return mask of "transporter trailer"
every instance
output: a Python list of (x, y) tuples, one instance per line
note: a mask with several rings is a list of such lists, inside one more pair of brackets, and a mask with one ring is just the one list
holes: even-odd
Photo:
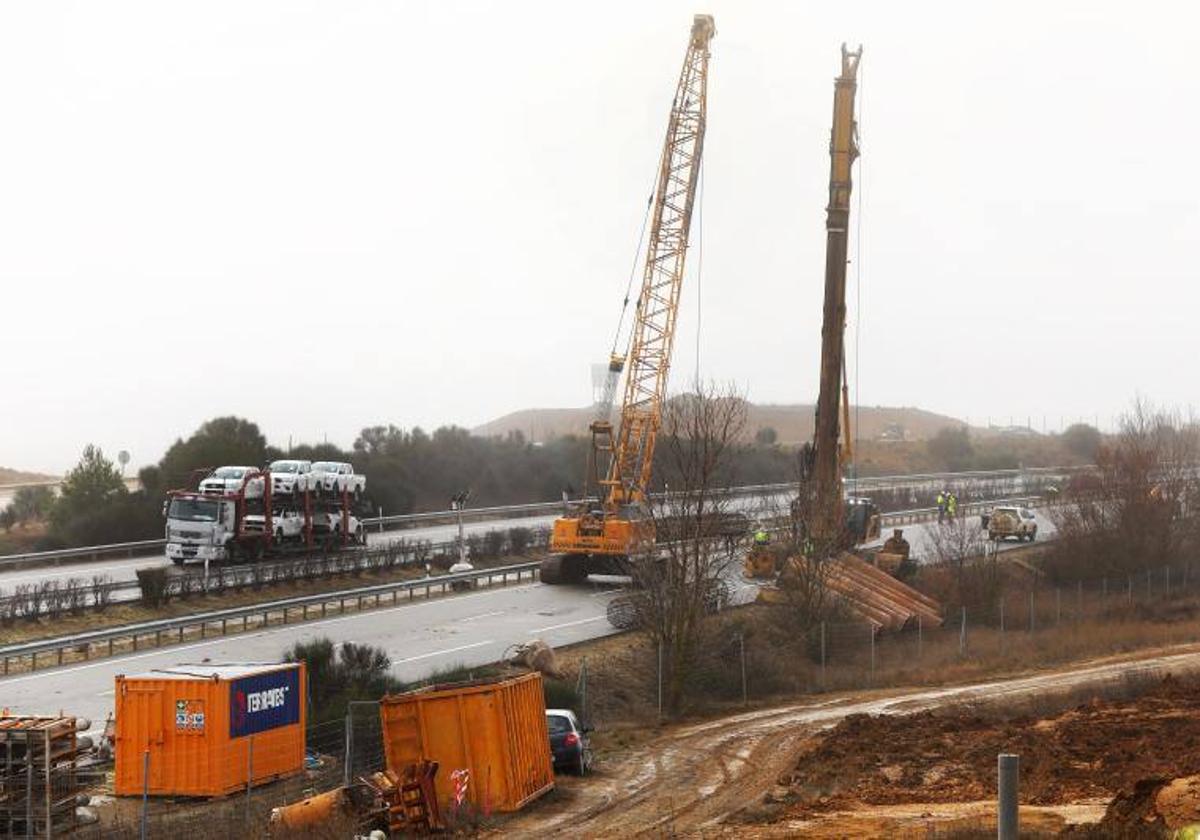
[(191, 561), (212, 563), (254, 561), (269, 557), (343, 550), (366, 544), (363, 522), (353, 513), (354, 497), (348, 486), (339, 494), (318, 494), (307, 488), (288, 494), (272, 493), (273, 482), (270, 472), (254, 470), (247, 473), (235, 489), (218, 492), (182, 489), (169, 491), (164, 505), (166, 556), (178, 566)]

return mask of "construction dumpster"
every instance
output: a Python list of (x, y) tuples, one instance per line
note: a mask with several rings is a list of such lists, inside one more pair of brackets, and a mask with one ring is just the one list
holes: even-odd
[(400, 775), (407, 766), (422, 760), (437, 761), (436, 793), (443, 810), (453, 810), (456, 788), (463, 786), (465, 769), (465, 798), (481, 811), (514, 811), (553, 788), (554, 782), (541, 675), (533, 673), (513, 678), (432, 687), (382, 698), (380, 712), (387, 768)]
[(245, 789), (248, 780), (255, 785), (302, 772), (305, 758), (306, 674), (303, 663), (284, 664), (183, 665), (132, 676), (117, 675), (115, 689), (115, 792), (119, 795), (142, 795), (145, 783), (151, 795), (218, 796)]

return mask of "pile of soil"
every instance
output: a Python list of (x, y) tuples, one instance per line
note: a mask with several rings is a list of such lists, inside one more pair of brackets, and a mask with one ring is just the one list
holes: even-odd
[(1020, 797), (1024, 804), (1053, 805), (1110, 798), (1148, 777), (1171, 778), (1200, 772), (1200, 689), (1168, 677), (1133, 700), (1095, 700), (1049, 718), (1024, 717), (1007, 720), (955, 711), (924, 712), (905, 716), (851, 715), (823, 736), (802, 756), (793, 773), (779, 780), (794, 813), (815, 813), (866, 804), (885, 805), (918, 802), (937, 803), (989, 799), (995, 796), (997, 753), (1015, 753), (1021, 756)]
[(1174, 779), (1152, 777), (1140, 780), (1132, 788), (1119, 794), (1110, 804), (1102, 820), (1093, 832), (1077, 832), (1082, 837), (1162, 838), (1173, 832), (1200, 823), (1200, 776), (1188, 776)]

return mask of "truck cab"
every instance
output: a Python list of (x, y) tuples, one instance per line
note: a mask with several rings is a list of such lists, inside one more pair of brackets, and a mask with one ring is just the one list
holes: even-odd
[(166, 514), (166, 556), (179, 566), (190, 560), (205, 561), (220, 561), (228, 558), (228, 547), (235, 534), (235, 508), (231, 501), (205, 493), (189, 493), (182, 492), (172, 494), (168, 500)]

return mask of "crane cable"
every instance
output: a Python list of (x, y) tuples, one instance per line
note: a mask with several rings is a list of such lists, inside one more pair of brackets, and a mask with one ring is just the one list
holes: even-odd
[(701, 391), (700, 362), (702, 314), (702, 284), (703, 250), (704, 165), (703, 157), (699, 164), (698, 182), (697, 245), (696, 279), (697, 297), (696, 335), (695, 366), (695, 388), (697, 393)]
[(857, 204), (855, 240), (855, 368), (854, 401), (855, 427), (853, 431), (854, 439), (851, 461), (854, 477), (854, 492), (857, 496), (857, 484), (858, 478), (857, 461), (860, 444), (860, 374), (861, 314), (861, 264), (863, 204), (863, 194), (865, 190), (865, 166), (861, 155), (862, 143), (862, 120), (865, 98), (864, 73), (859, 66), (858, 94), (856, 100), (858, 115), (856, 122), (856, 141), (859, 147), (858, 164), (858, 177), (859, 187), (856, 198)]
[[(614, 337), (610, 356), (616, 356), (622, 330), (631, 296), (633, 286), (637, 273), (646, 232), (667, 148), (664, 145), (652, 184), (646, 205), (625, 294)], [(628, 355), (628, 347), (621, 357), (625, 359)], [(632, 340), (632, 331), (629, 339)], [(639, 307), (641, 302), (639, 298)]]

